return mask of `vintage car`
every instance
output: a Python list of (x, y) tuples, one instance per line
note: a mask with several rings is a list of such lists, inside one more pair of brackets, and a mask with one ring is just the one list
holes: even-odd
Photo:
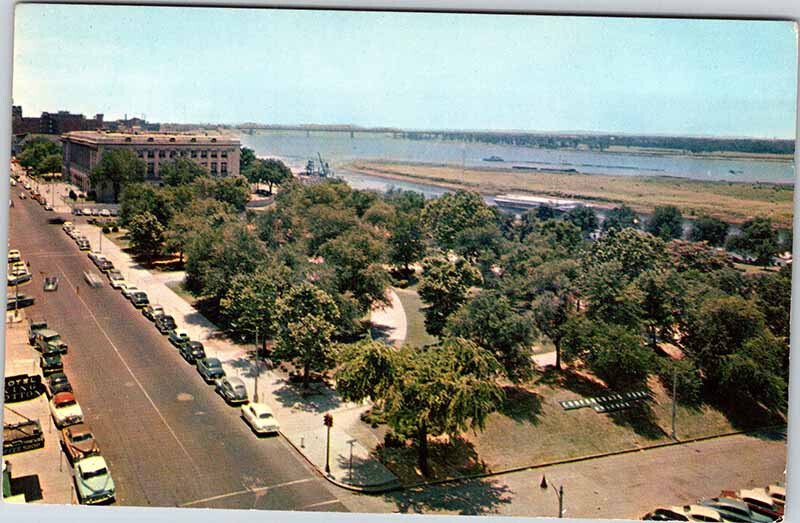
[(219, 359), (206, 357), (196, 361), (196, 368), (199, 373), (208, 384), (216, 380), (225, 377), (225, 372)]
[(248, 402), (248, 397), (246, 388), (244, 383), (239, 377), (225, 377), (215, 381), (215, 390), (228, 404), (235, 405), (246, 403)]
[(280, 430), (280, 426), (277, 420), (274, 416), (269, 406), (263, 403), (257, 403), (251, 402), (241, 407), (241, 416), (256, 434), (277, 434)]
[(100, 449), (88, 425), (83, 423), (79, 423), (65, 428), (61, 430), (62, 439), (61, 443), (68, 458), (73, 463), (88, 456), (100, 454)]
[(54, 395), (49, 404), (51, 413), (53, 417), (56, 427), (61, 428), (83, 422), (84, 420), (83, 413), (72, 392), (61, 392)]
[(114, 500), (116, 492), (114, 482), (103, 457), (98, 455), (93, 455), (80, 460), (74, 465), (74, 474), (78, 500), (82, 504), (96, 504)]

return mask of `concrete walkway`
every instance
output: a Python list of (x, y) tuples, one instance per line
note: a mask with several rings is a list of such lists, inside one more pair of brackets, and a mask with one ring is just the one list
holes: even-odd
[[(287, 375), (279, 371), (266, 369), (264, 364), (257, 366), (253, 356), (253, 348), (231, 342), (216, 326), (167, 286), (168, 282), (180, 281), (177, 276), (168, 276), (169, 273), (151, 273), (106, 237), (102, 244), (102, 252), (124, 276), (126, 280), (147, 293), (150, 303), (162, 305), (167, 313), (175, 318), (178, 327), (187, 331), (191, 339), (203, 342), (207, 356), (220, 358), (227, 375), (240, 377), (245, 383), (250, 398), (254, 398), (257, 377), (260, 402), (268, 403), (281, 425), (281, 432), (313, 466), (334, 482), (360, 487), (382, 485), (394, 482), (398, 479), (371, 454), (379, 441), (370, 431), (364, 430), (360, 417), (371, 406), (343, 402), (330, 387), (315, 385), (305, 396), (300, 385), (290, 384)], [(326, 429), (323, 425), (323, 415), (329, 412), (334, 418), (334, 427), (331, 433), (330, 474), (325, 474)], [(91, 240), (92, 249), (97, 249), (98, 227), (79, 223), (76, 228)], [(131, 314), (140, 314), (137, 310), (131, 307)]]
[(392, 344), (398, 347), (402, 345), (406, 338), (407, 328), (407, 318), (401, 301), (396, 292), (391, 288), (385, 293), (390, 305), (377, 304), (372, 307), (370, 319), (373, 326), (373, 332), (376, 333), (376, 337), (383, 340), (388, 344)]

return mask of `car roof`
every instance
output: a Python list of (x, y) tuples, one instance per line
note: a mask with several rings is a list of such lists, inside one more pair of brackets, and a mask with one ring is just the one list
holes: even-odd
[(91, 430), (90, 430), (89, 426), (83, 423), (77, 423), (79, 424), (72, 425), (66, 428), (66, 431), (72, 436), (80, 435), (85, 434), (91, 434)]
[(51, 374), (48, 379), (51, 381), (55, 381), (60, 380), (68, 381), (68, 379), (65, 373), (61, 372), (58, 372)]
[(772, 484), (774, 485), (769, 485), (766, 489), (767, 493), (785, 497), (786, 495), (786, 491), (785, 487), (778, 485)]
[(82, 459), (77, 463), (80, 467), (82, 472), (86, 472), (95, 471), (104, 468), (108, 469), (106, 463), (103, 457), (98, 455), (91, 456)]
[(41, 329), (38, 331), (41, 336), (45, 337), (49, 337), (54, 335), (59, 336), (58, 332), (55, 331), (51, 329)]
[(243, 380), (237, 377), (228, 377), (227, 380), (229, 384), (235, 387), (240, 386), (244, 386), (244, 384)]
[(698, 515), (703, 516), (707, 518), (720, 520), (722, 519), (720, 515), (717, 511), (712, 508), (699, 505), (695, 505), (693, 504), (684, 506), (685, 511), (691, 515)]
[(254, 413), (259, 414), (267, 413), (272, 414), (272, 410), (267, 404), (263, 403), (252, 402), (247, 405), (253, 410)]
[(216, 363), (220, 364), (221, 363), (219, 359), (214, 357), (209, 357), (205, 358), (205, 361), (210, 364), (211, 363)]
[(740, 500), (726, 497), (721, 497), (719, 498), (713, 498), (713, 500), (710, 500), (721, 506), (730, 506), (728, 507), (744, 510), (750, 510), (747, 504)]
[(767, 494), (765, 490), (756, 488), (757, 489), (743, 489), (739, 491), (739, 497), (743, 499), (748, 498), (770, 505), (774, 503), (771, 497)]
[(74, 393), (69, 392), (60, 392), (55, 394), (52, 401), (56, 404), (69, 401), (75, 401)]

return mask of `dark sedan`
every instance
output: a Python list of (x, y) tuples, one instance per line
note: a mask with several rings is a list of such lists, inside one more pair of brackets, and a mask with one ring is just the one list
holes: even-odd
[(207, 383), (210, 383), (217, 379), (225, 378), (225, 372), (219, 359), (206, 357), (196, 361), (196, 368), (199, 373)]
[(62, 372), (57, 372), (50, 375), (46, 382), (46, 392), (51, 397), (60, 392), (72, 392), (72, 388), (66, 375)]
[(34, 304), (34, 297), (23, 294), (13, 295), (7, 297), (7, 310), (14, 310), (18, 308), (22, 308), (30, 306)]
[(167, 335), (172, 331), (176, 329), (176, 324), (174, 318), (170, 315), (164, 315), (157, 318), (154, 322), (156, 327), (161, 334)]
[(186, 361), (193, 364), (197, 361), (206, 357), (203, 344), (201, 342), (193, 341), (179, 345), (179, 351)]
[(63, 363), (60, 354), (56, 353), (46, 353), (41, 355), (40, 362), (41, 369), (44, 376), (48, 376), (57, 372), (63, 372)]

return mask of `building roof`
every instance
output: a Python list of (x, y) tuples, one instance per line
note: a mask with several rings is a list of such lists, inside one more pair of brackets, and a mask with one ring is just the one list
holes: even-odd
[(62, 140), (80, 143), (95, 144), (120, 145), (129, 143), (137, 145), (148, 145), (152, 144), (165, 145), (190, 145), (194, 144), (207, 145), (226, 145), (238, 147), (241, 143), (237, 139), (221, 135), (170, 133), (148, 132), (129, 132), (83, 131), (75, 131), (62, 134)]

